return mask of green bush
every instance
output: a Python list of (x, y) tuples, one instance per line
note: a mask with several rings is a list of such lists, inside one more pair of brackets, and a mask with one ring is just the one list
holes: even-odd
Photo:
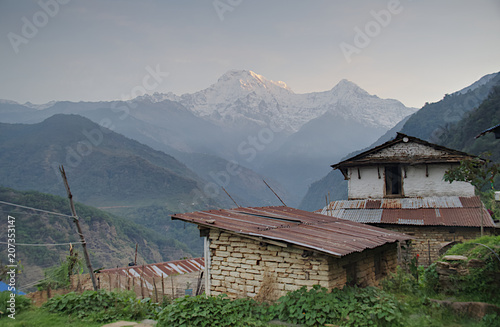
[(469, 259), (479, 259), (485, 262), (483, 267), (468, 267), (468, 274), (458, 274), (450, 276), (451, 282), (455, 285), (453, 289), (454, 295), (470, 300), (487, 302), (496, 304), (500, 304), (500, 293), (497, 291), (500, 286), (494, 276), (500, 272), (500, 262), (497, 257), (500, 247), (500, 236), (483, 236), (483, 237), (465, 242), (454, 246), (445, 254), (450, 255), (461, 255), (465, 256)]
[(270, 318), (276, 318), (282, 321), (309, 326), (322, 326), (326, 324), (335, 324), (341, 326), (403, 326), (403, 319), (400, 304), (391, 296), (383, 291), (373, 287), (369, 287), (362, 289), (354, 287), (345, 287), (341, 289), (334, 289), (330, 292), (317, 285), (308, 291), (305, 286), (279, 299), (277, 303), (269, 308)]
[(418, 289), (419, 285), (417, 280), (413, 274), (407, 273), (399, 266), (398, 266), (395, 273), (390, 273), (390, 275), (381, 282), (381, 285), (384, 290), (387, 291), (398, 294), (407, 293), (415, 293)]
[(142, 300), (136, 299), (134, 292), (130, 291), (122, 292), (111, 292), (105, 290), (87, 291), (80, 294), (72, 292), (65, 295), (54, 297), (42, 306), (50, 312), (72, 315), (84, 320), (104, 323), (120, 319), (140, 320), (146, 318), (156, 319), (160, 309), (158, 305), (151, 302), (152, 301), (148, 298)]
[(188, 296), (174, 300), (174, 302), (163, 309), (159, 314), (158, 327), (177, 326), (267, 326), (264, 322), (266, 308), (252, 299), (247, 298), (243, 299), (231, 300), (225, 295), (221, 295), (216, 297), (206, 297), (201, 295), (194, 297)]
[[(9, 291), (2, 291), (4, 292), (0, 292), (0, 318), (3, 318), (8, 316), (11, 312), (7, 310), (10, 304), (6, 301), (9, 301), (11, 297), (11, 292)], [(31, 300), (28, 298), (22, 295), (16, 295), (15, 298), (15, 314), (17, 315), (18, 313), (23, 311), (31, 307)]]
[(423, 277), (425, 288), (428, 294), (434, 294), (438, 292), (439, 292), (440, 283), (439, 282), (439, 276), (436, 269), (436, 265), (437, 264), (433, 263), (424, 271)]

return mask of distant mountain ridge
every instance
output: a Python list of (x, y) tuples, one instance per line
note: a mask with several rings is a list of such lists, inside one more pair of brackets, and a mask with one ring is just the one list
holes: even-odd
[[(81, 116), (59, 114), (51, 117), (40, 123), (29, 125), (0, 123), (0, 164), (3, 168), (0, 172), (1, 185), (22, 190), (35, 190), (64, 196), (65, 192), (57, 171), (58, 165), (64, 165), (74, 189), (75, 199), (90, 205), (99, 206), (136, 206), (155, 204), (162, 204), (174, 211), (178, 211), (178, 204), (183, 202), (190, 205), (195, 191), (199, 192), (203, 182), (198, 176), (173, 157), (106, 129)], [(207, 199), (207, 204), (215, 205), (215, 199)]]
[[(417, 109), (405, 107), (399, 100), (381, 99), (361, 89), (354, 83), (344, 80), (328, 91), (303, 94), (295, 94), (282, 82), (273, 82), (251, 71), (228, 71), (214, 84), (196, 93), (177, 96), (171, 93), (140, 96), (129, 101), (75, 102), (57, 102), (52, 105), (22, 105), (10, 102), (0, 102), (0, 121), (11, 123), (37, 123), (58, 113), (83, 115), (97, 123), (105, 122), (113, 130), (159, 150), (189, 161), (193, 156), (182, 156), (178, 153), (201, 154), (198, 159), (212, 161), (206, 163), (214, 168), (212, 155), (252, 170), (264, 178), (274, 180), (289, 205), (297, 205), (311, 183), (326, 173), (331, 162), (339, 159), (355, 148), (361, 148), (369, 145), (404, 118)], [(193, 165), (199, 168), (198, 175), (224, 172), (224, 168), (219, 166), (215, 171), (202, 171), (203, 165)], [(255, 180), (251, 179), (233, 179), (235, 183), (233, 190), (244, 188), (244, 181)], [(258, 205), (268, 203), (268, 198), (260, 198)], [(252, 185), (255, 191), (262, 186)]]
[[(275, 82), (251, 71), (241, 70), (232, 70), (220, 77), (217, 82), (206, 89), (192, 94), (185, 94), (178, 96), (172, 93), (147, 95), (140, 98), (155, 101), (172, 100), (180, 103), (200, 117), (207, 118), (215, 123), (226, 122), (232, 122), (244, 119), (263, 125), (276, 118), (286, 131), (296, 132), (306, 123), (330, 111), (347, 119), (377, 127), (391, 128), (402, 119), (415, 111), (415, 108), (407, 108), (400, 101), (389, 99), (381, 99), (363, 90), (355, 84), (345, 79), (341, 80), (335, 87), (328, 91), (302, 94), (296, 94), (282, 81)], [(342, 110), (348, 106), (351, 110)]]

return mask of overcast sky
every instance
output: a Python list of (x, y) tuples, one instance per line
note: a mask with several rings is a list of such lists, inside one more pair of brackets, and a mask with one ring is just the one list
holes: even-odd
[(0, 98), (22, 102), (44, 103), (53, 100), (90, 101), (128, 98), (152, 71), (158, 70), (156, 78), (147, 80), (148, 92), (172, 92), (179, 95), (199, 91), (216, 82), (221, 75), (232, 69), (251, 70), (271, 80), (282, 80), (296, 93), (330, 90), (344, 77), (371, 93), (380, 97), (398, 99), (408, 106), (421, 107), (426, 102), (438, 101), (446, 94), (459, 90), (487, 74), (500, 71), (500, 0), (461, 1), (375, 0), (325, 1), (267, 0), (148, 1), (114, 0), (44, 0), (38, 1), (0, 0)]

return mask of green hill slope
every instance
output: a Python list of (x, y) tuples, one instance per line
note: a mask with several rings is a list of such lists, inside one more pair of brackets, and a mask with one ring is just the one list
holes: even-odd
[(495, 139), (494, 133), (489, 133), (476, 139), (475, 137), (483, 131), (500, 123), (500, 86), (496, 86), (491, 92), (486, 100), (478, 107), (469, 113), (460, 121), (451, 127), (441, 136), (439, 144), (473, 154), (479, 155), (483, 153), (490, 152), (492, 161), (500, 162), (500, 139)]
[[(64, 196), (65, 192), (57, 167), (64, 164), (76, 200), (90, 205), (102, 207), (119, 206), (133, 206), (162, 205), (173, 211), (179, 211), (180, 204), (193, 202), (195, 192), (200, 190), (200, 178), (173, 157), (103, 128), (87, 119), (80, 116), (59, 114), (51, 117), (40, 123), (31, 125), (15, 124), (0, 124), (0, 185), (23, 190), (35, 190)], [(197, 204), (204, 208), (217, 205), (213, 199), (205, 199), (204, 203)]]
[(456, 92), (450, 95), (448, 94), (439, 102), (427, 104), (422, 108), (410, 117), (403, 127), (400, 132), (409, 135), (417, 137), (434, 143), (438, 143), (441, 135), (451, 126), (457, 123), (461, 120), (472, 110), (477, 107), (487, 98), (493, 87), (500, 84), (500, 73), (496, 73), (488, 82), (473, 89), (461, 92)]

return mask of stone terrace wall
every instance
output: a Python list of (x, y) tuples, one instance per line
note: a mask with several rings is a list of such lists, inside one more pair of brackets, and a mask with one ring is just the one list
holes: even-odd
[[(430, 250), (430, 261), (433, 262), (439, 258), (439, 252), (443, 247), (452, 242), (462, 242), (480, 237), (480, 228), (468, 227), (427, 226), (389, 225), (380, 225), (380, 227), (406, 234), (413, 237), (410, 253), (411, 256), (415, 256), (419, 254), (419, 265), (429, 266), (429, 248)], [(484, 228), (484, 235), (490, 235), (494, 234), (494, 230), (491, 228)]]
[[(377, 285), (380, 278), (384, 277), (388, 271), (394, 271), (397, 264), (397, 247), (395, 243), (383, 246), (376, 249), (351, 254), (339, 259), (328, 255), (302, 249), (292, 246), (284, 247), (266, 244), (255, 240), (221, 231), (212, 228), (210, 234), (211, 266), (211, 295), (227, 294), (230, 298), (253, 297), (262, 300), (275, 300), (291, 291), (298, 289), (303, 286), (310, 288), (315, 284), (330, 289), (337, 287), (343, 287), (349, 279), (346, 269), (354, 268), (355, 274), (354, 278), (360, 285)], [(375, 274), (375, 258), (379, 259), (379, 275)]]

